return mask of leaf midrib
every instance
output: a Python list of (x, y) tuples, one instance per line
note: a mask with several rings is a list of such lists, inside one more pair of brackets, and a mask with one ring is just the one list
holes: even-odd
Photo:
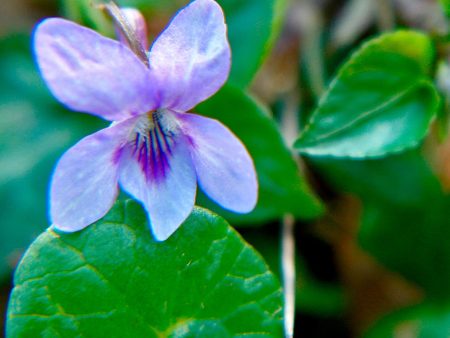
[[(397, 102), (407, 95), (408, 93), (422, 85), (426, 85), (430, 82), (426, 79), (422, 78), (406, 88), (402, 91), (392, 96), (388, 100), (365, 112), (361, 114), (356, 118), (352, 120), (348, 123), (337, 129), (333, 130), (328, 133), (318, 136), (304, 143), (303, 144), (302, 138), (296, 143), (299, 143), (298, 148), (303, 148), (308, 144), (314, 144), (323, 140), (326, 139), (332, 138), (346, 131), (362, 121), (369, 119), (376, 114), (376, 113)], [(308, 135), (309, 129), (305, 131), (304, 135)]]

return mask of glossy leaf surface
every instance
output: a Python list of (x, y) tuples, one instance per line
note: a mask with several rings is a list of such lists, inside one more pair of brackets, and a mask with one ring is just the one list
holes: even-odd
[(223, 219), (203, 209), (197, 208), (176, 233), (165, 242), (157, 242), (151, 237), (144, 212), (135, 201), (118, 202), (106, 217), (83, 231), (73, 234), (64, 234), (49, 230), (40, 236), (30, 247), (17, 270), (8, 313), (7, 337), (26, 337), (48, 335), (99, 337), (191, 337), (194, 331), (197, 337), (236, 337), (240, 336), (263, 337), (281, 337), (282, 296), (279, 283), (262, 259)]
[(301, 153), (312, 156), (363, 158), (378, 157), (399, 152), (417, 145), (427, 133), (430, 124), (437, 112), (439, 105), (439, 97), (429, 76), (434, 56), (432, 43), (426, 35), (412, 31), (400, 31), (383, 35), (366, 43), (346, 62), (330, 85), (301, 135), (294, 145)]

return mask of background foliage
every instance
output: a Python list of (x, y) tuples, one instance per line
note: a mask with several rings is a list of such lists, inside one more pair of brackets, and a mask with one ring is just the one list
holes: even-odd
[[(297, 263), (296, 337), (402, 337), (447, 338), (450, 334), (450, 146), (447, 135), (450, 92), (449, 2), (444, 0), (219, 0), (227, 19), (234, 64), (229, 81), (219, 93), (197, 107), (195, 112), (221, 120), (243, 141), (254, 159), (260, 184), (260, 197), (256, 210), (244, 216), (224, 211), (200, 194), (198, 204), (216, 212), (217, 216), (198, 207), (178, 232), (168, 242), (155, 243), (150, 236), (141, 208), (124, 195), (105, 219), (79, 234), (67, 235), (47, 229), (47, 188), (55, 162), (63, 152), (80, 138), (106, 125), (101, 120), (66, 110), (52, 98), (37, 72), (31, 49), (32, 27), (43, 17), (60, 15), (112, 36), (111, 22), (87, 0), (34, 1), (24, 0), (4, 3), (0, 12), (0, 170), (0, 315), (6, 319), (7, 298), (11, 291), (12, 273), (23, 256), (15, 277), (7, 323), (9, 337), (38, 336), (42, 331), (50, 337), (64, 331), (68, 337), (82, 331), (88, 336), (129, 337), (159, 335), (189, 337), (192, 331), (203, 337), (231, 337), (248, 334), (282, 337), (282, 296), (280, 286), (280, 222), (287, 213), (296, 218)], [(138, 7), (146, 15), (152, 39), (160, 32), (174, 12), (188, 1), (122, 0), (120, 5)]]

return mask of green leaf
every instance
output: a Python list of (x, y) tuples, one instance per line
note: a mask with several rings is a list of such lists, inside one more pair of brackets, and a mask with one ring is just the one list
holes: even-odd
[(281, 27), (281, 20), (284, 15), (285, 9), (287, 5), (287, 0), (218, 0), (219, 4), (223, 7), (225, 14), (228, 27), (228, 35), (232, 51), (232, 67), (229, 80), (232, 83), (240, 87), (244, 87), (248, 86), (264, 60), (272, 48)]
[(0, 280), (11, 271), (23, 251), (36, 236), (44, 229), (47, 222), (47, 198), (48, 184), (53, 166), (63, 151), (87, 134), (103, 125), (102, 120), (83, 114), (77, 114), (63, 109), (51, 96), (40, 78), (32, 58), (29, 38), (25, 36), (15, 36), (0, 40), (0, 116), (0, 183), (0, 203), (2, 207), (2, 216), (0, 220)]
[[(430, 298), (438, 300), (450, 298), (450, 198), (435, 197), (429, 199), (420, 206), (401, 207), (396, 205), (365, 204), (358, 236), (361, 247), (371, 254), (386, 267), (401, 274), (409, 280), (422, 287)], [(435, 275), (437, 270), (440, 276)]]
[(391, 204), (400, 206), (426, 208), (428, 203), (423, 203), (434, 198), (439, 198), (443, 196), (439, 182), (430, 169), (429, 165), (418, 150), (411, 150), (404, 153), (380, 159), (371, 159), (358, 161), (346, 159), (314, 158), (310, 160), (336, 189), (357, 195), (364, 200), (382, 205)]
[(63, 336), (68, 337), (194, 337), (282, 337), (282, 294), (279, 283), (257, 252), (251, 247), (221, 218), (203, 209), (197, 208), (174, 235), (164, 242), (156, 242), (151, 236), (143, 209), (134, 201), (118, 202), (106, 218), (76, 234), (64, 234), (49, 230), (43, 234), (32, 244), (19, 266), (15, 276), (15, 284), (8, 310), (7, 337)]
[(107, 36), (112, 37), (114, 36), (114, 30), (112, 22), (107, 16), (104, 11), (98, 8), (97, 5), (101, 3), (105, 3), (107, 1), (79, 0), (75, 1), (71, 0), (59, 0), (61, 4), (60, 5), (62, 9), (62, 15), (70, 19), (70, 20), (78, 22), (93, 29), (98, 31)]
[(366, 338), (377, 338), (381, 337), (386, 338), (404, 337), (413, 338), (448, 338), (450, 335), (450, 306), (439, 304), (425, 303), (416, 306), (399, 310), (379, 320), (364, 336)]
[(400, 31), (386, 34), (363, 45), (344, 65), (330, 85), (297, 142), (295, 146), (301, 153), (312, 156), (323, 156), (361, 158), (378, 157), (399, 152), (417, 145), (427, 133), (431, 122), (435, 116), (439, 107), (439, 96), (429, 76), (434, 58), (434, 50), (431, 40), (424, 34), (411, 31)]
[[(363, 210), (358, 235), (358, 241), (362, 248), (391, 270), (400, 274), (424, 289), (428, 297), (435, 299), (450, 299), (450, 218), (450, 197), (444, 194), (438, 181), (419, 151), (415, 150), (383, 159), (359, 161), (345, 160), (314, 160), (328, 180), (339, 189), (355, 194), (363, 200)], [(439, 277), (435, 274), (439, 270)]]
[(450, 0), (439, 0), (440, 3), (443, 9), (443, 10), (447, 17), (450, 17)]
[(309, 219), (317, 217), (322, 213), (323, 207), (307, 185), (289, 151), (285, 145), (275, 123), (268, 115), (265, 109), (250, 97), (237, 88), (227, 85), (222, 90), (207, 101), (198, 106), (196, 110), (202, 114), (216, 119), (220, 121), (234, 132), (245, 145), (253, 158), (259, 179), (259, 198), (257, 206), (253, 212), (244, 215), (240, 215), (225, 211), (212, 203), (202, 196), (199, 197), (202, 204), (222, 215), (234, 224), (248, 223), (253, 224), (278, 219), (286, 213), (291, 213), (300, 218)]

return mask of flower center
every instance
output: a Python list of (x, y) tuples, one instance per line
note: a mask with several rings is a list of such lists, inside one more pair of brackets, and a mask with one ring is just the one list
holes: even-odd
[(175, 138), (179, 131), (179, 127), (175, 118), (170, 112), (164, 111), (155, 111), (144, 115), (137, 121), (133, 132), (131, 136), (131, 140), (132, 154), (138, 162), (146, 177), (150, 181), (162, 179), (166, 176), (170, 168), (170, 158), (173, 153), (173, 149), (175, 145)]

